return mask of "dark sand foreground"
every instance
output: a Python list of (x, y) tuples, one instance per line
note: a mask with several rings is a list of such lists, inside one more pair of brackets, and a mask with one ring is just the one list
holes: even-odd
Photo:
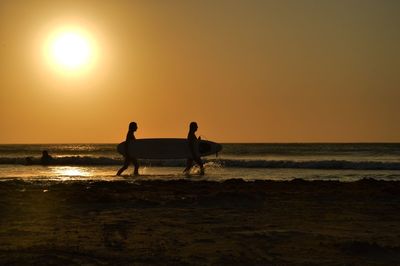
[(327, 182), (322, 181), (308, 182), (297, 180), (287, 182), (230, 180), (222, 183), (200, 181), (194, 182), (182, 180), (178, 181), (148, 181), (137, 183), (118, 182), (30, 183), (15, 181), (0, 182), (0, 265), (36, 264), (41, 265), (68, 265), (72, 264), (87, 265), (186, 265), (400, 265), (400, 182), (390, 182), (367, 180), (351, 183)]

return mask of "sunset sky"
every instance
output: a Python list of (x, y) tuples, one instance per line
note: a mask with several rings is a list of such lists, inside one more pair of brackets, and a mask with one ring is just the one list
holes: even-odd
[[(137, 138), (160, 137), (186, 137), (189, 121), (197, 121), (199, 125), (198, 135), (219, 142), (400, 142), (400, 1), (303, 0), (281, 1), (89, 1), (30, 1), (0, 0), (0, 143), (114, 143), (124, 140), (129, 121), (138, 122)], [(68, 50), (71, 42), (75, 48)]]

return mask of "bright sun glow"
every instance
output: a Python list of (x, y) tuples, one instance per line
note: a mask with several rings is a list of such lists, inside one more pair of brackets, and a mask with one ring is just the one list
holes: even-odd
[(65, 68), (70, 69), (77, 69), (83, 66), (89, 62), (91, 55), (91, 49), (88, 40), (78, 33), (72, 32), (63, 32), (55, 37), (51, 45), (51, 52), (52, 56), (56, 63)]
[(54, 56), (58, 63), (70, 68), (74, 68), (80, 66), (86, 62), (89, 58), (90, 50), (87, 41), (80, 36), (76, 34), (72, 33), (65, 33), (56, 40), (53, 45), (53, 52)]

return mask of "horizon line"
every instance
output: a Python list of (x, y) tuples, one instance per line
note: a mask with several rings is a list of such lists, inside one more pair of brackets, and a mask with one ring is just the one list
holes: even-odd
[[(345, 142), (337, 141), (315, 141), (317, 142), (309, 141), (296, 141), (290, 142), (286, 141), (268, 142), (258, 142), (260, 141), (252, 142), (241, 141), (235, 142), (222, 142), (212, 141), (222, 144), (400, 144), (400, 141), (396, 142), (396, 141), (352, 141)], [(118, 142), (63, 142), (65, 143), (60, 142), (38, 143), (40, 142), (26, 143), (0, 143), (0, 145), (69, 145), (84, 145), (82, 144), (89, 145), (116, 145), (124, 141)]]

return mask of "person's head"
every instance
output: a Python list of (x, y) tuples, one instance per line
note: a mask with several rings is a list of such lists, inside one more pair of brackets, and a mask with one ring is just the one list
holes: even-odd
[(129, 131), (136, 131), (138, 127), (137, 126), (136, 122), (131, 122), (129, 125)]
[(43, 150), (42, 152), (42, 156), (46, 156), (45, 157), (49, 156), (48, 151), (47, 150)]
[(195, 122), (191, 122), (189, 128), (191, 129), (189, 130), (193, 132), (197, 131), (198, 127), (197, 123)]

